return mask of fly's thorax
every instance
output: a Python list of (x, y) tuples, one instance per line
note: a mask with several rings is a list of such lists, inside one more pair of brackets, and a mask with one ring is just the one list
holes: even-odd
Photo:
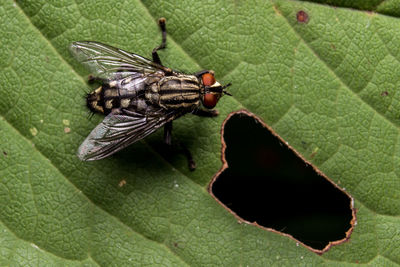
[(200, 105), (200, 96), (201, 86), (197, 77), (192, 75), (188, 75), (178, 74), (180, 75), (167, 76), (161, 79), (158, 84), (154, 84), (149, 88), (148, 93), (149, 99), (152, 103), (157, 104), (162, 107), (166, 109), (187, 108), (194, 108)]

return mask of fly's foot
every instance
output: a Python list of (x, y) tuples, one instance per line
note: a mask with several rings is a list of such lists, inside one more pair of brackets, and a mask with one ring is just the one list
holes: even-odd
[(88, 76), (88, 83), (91, 84), (96, 83), (94, 82), (99, 82), (101, 83), (105, 81), (104, 79), (94, 76), (91, 74), (89, 75)]
[(195, 161), (194, 161), (191, 153), (187, 147), (180, 143), (179, 144), (181, 150), (186, 157), (188, 162), (188, 166), (190, 171), (194, 171), (196, 169), (196, 165)]
[(95, 83), (96, 80), (94, 76), (93, 75), (89, 75), (88, 78), (88, 83), (91, 84)]
[(174, 154), (182, 154), (186, 157), (188, 165), (188, 167), (190, 171), (194, 171), (196, 169), (196, 165), (195, 161), (194, 161), (191, 153), (182, 143), (178, 142), (173, 142), (172, 144), (168, 144), (164, 142), (163, 144), (163, 148), (161, 151), (162, 156), (167, 159), (172, 158)]
[(190, 160), (188, 163), (188, 166), (190, 171), (194, 171), (196, 168), (196, 163), (192, 160), (194, 159)]
[(171, 120), (164, 125), (164, 143), (167, 148), (169, 152), (171, 152), (175, 151), (179, 153), (183, 153), (187, 159), (188, 163), (189, 170), (191, 171), (195, 170), (196, 166), (196, 165), (190, 152), (182, 143), (178, 142), (176, 142), (172, 143), (172, 126), (173, 124)]
[(166, 21), (167, 20), (163, 17), (161, 17), (160, 19), (159, 17), (158, 23), (162, 31), (166, 31), (165, 27)]
[(211, 117), (215, 117), (219, 115), (219, 111), (215, 109), (211, 110), (209, 110), (209, 116)]
[(166, 47), (166, 38), (167, 34), (166, 29), (166, 19), (164, 18), (160, 18), (158, 21), (159, 26), (161, 30), (162, 36), (162, 41), (160, 45), (154, 48), (152, 52), (152, 56), (153, 62), (158, 63), (156, 64), (162, 65), (161, 61), (157, 52), (158, 50), (165, 49)]
[(211, 110), (202, 109), (198, 109), (194, 111), (191, 113), (198, 116), (207, 117), (215, 117), (219, 115), (219, 114), (218, 110), (213, 109)]

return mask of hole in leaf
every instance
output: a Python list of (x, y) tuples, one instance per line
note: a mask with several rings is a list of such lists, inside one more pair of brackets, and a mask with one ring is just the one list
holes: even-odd
[[(344, 192), (334, 185), (321, 173), (303, 160), (277, 136), (271, 132), (264, 123), (252, 114), (246, 111), (239, 111), (231, 114), (225, 121), (222, 130), (224, 167), (214, 178), (209, 187), (212, 195), (236, 216), (245, 221), (281, 232), (290, 235), (316, 252), (321, 253), (327, 250), (333, 244), (337, 244), (347, 240), (351, 234), (352, 226), (355, 221), (355, 212), (352, 206), (351, 198)], [(319, 150), (314, 150), (311, 155), (316, 156)]]

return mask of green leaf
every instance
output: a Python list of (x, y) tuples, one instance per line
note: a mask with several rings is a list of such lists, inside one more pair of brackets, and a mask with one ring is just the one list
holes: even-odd
[[(344, 7), (357, 9), (362, 10), (371, 11), (388, 15), (398, 17), (400, 16), (400, 0), (384, 0), (386, 1), (378, 0), (367, 0), (369, 1), (361, 0), (354, 0), (350, 1), (344, 0), (314, 0), (309, 2), (311, 2), (327, 4), (338, 7)], [(303, 1), (309, 1), (307, 0), (300, 0)]]
[[(106, 265), (203, 266), (207, 265), (250, 266), (345, 265), (349, 264), (396, 265), (400, 264), (400, 168), (399, 127), (400, 109), (399, 78), (400, 21), (394, 17), (303, 2), (287, 1), (187, 1), (178, 4), (171, 1), (19, 1), (5, 0), (0, 3), (0, 32), (2, 37), (0, 53), (0, 236), (0, 265)], [(335, 246), (320, 256), (286, 236), (237, 221), (209, 195), (206, 189), (211, 178), (220, 169), (220, 128), (223, 120), (231, 111), (245, 108), (259, 116), (298, 151), (353, 197), (357, 210), (357, 224), (348, 243)], [(90, 89), (86, 81), (86, 71), (69, 55), (67, 47), (74, 40), (96, 40), (149, 57), (153, 48), (161, 42), (156, 20), (162, 16), (167, 18), (168, 48), (160, 53), (163, 64), (172, 68), (193, 72), (203, 69), (214, 69), (219, 81), (233, 83), (230, 91), (235, 97), (223, 97), (218, 105), (220, 116), (211, 120), (187, 115), (174, 123), (174, 136), (186, 144), (194, 155), (199, 169), (189, 172), (183, 155), (166, 161), (156, 151), (161, 131), (111, 157), (97, 162), (80, 162), (75, 154), (79, 145), (102, 118), (98, 115), (89, 121), (83, 97)], [(308, 22), (297, 22), (296, 13), (301, 10), (308, 14)]]

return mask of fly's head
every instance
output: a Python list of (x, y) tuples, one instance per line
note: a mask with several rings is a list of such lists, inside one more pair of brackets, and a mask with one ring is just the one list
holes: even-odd
[(221, 97), (221, 96), (226, 94), (232, 96), (224, 89), (231, 85), (230, 83), (226, 85), (222, 85), (215, 79), (213, 71), (207, 71), (201, 75), (202, 92), (202, 96), (201, 98), (203, 106), (209, 109), (210, 109), (214, 108)]

